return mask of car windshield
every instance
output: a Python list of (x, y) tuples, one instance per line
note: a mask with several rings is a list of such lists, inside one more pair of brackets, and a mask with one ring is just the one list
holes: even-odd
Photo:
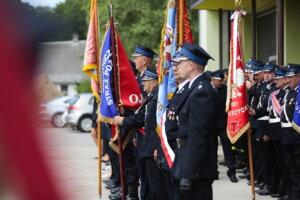
[(79, 95), (75, 95), (72, 99), (69, 100), (69, 104), (72, 106), (73, 105), (78, 101), (79, 97)]

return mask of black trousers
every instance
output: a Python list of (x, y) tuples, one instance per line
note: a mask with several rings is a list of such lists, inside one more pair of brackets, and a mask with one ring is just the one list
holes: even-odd
[(226, 133), (226, 129), (221, 129), (217, 130), (217, 133), (220, 138), (221, 143), (223, 150), (226, 164), (228, 168), (227, 174), (230, 175), (230, 174), (234, 174), (236, 173), (235, 166), (235, 158), (236, 156), (235, 151), (232, 150), (232, 146), (230, 141)]
[(123, 151), (123, 159), (124, 171), (125, 181), (126, 185), (127, 185), (131, 187), (138, 187), (139, 185), (139, 177), (138, 170), (136, 164), (136, 160), (134, 150), (135, 147), (133, 146), (132, 142), (129, 142)]
[(269, 142), (260, 141), (262, 142), (263, 166), (264, 182), (272, 192), (276, 192), (278, 191), (273, 191), (272, 184), (272, 175), (276, 166), (274, 161), (275, 161), (274, 157), (274, 153), (272, 152), (270, 140)]
[(114, 185), (119, 186), (120, 186), (120, 172), (119, 157), (117, 153), (113, 150), (110, 147), (109, 154), (112, 169), (111, 180), (112, 180)]
[(149, 188), (147, 179), (146, 166), (145, 159), (143, 158), (138, 158), (138, 155), (136, 158), (136, 164), (138, 168), (138, 171), (141, 183), (140, 192), (140, 196), (141, 200), (147, 200), (148, 194), (149, 192)]
[(160, 200), (164, 199), (166, 200), (171, 199), (168, 195), (166, 184), (162, 170), (158, 168), (158, 167), (155, 160), (153, 158), (147, 157), (145, 158), (144, 158), (146, 166), (147, 180), (149, 187), (149, 192), (146, 198), (146, 199), (153, 200)]
[(255, 179), (258, 181), (264, 181), (264, 171), (263, 164), (264, 158), (262, 152), (263, 152), (262, 143), (263, 142), (255, 140), (254, 145), (253, 151), (253, 155), (255, 163)]
[(213, 199), (213, 195), (212, 186), (213, 180), (207, 179), (199, 179), (195, 181), (194, 181), (192, 185), (192, 192), (189, 196), (185, 197), (185, 200), (211, 200)]
[(168, 194), (168, 199), (171, 200), (180, 200), (182, 199), (181, 195), (179, 191), (178, 182), (175, 178), (172, 177), (170, 169), (161, 169), (163, 174), (163, 178), (165, 186), (165, 188)]
[(287, 146), (287, 157), (288, 165), (290, 170), (291, 184), (292, 191), (290, 199), (295, 200), (300, 200), (300, 144), (290, 144), (288, 145)]
[(271, 182), (272, 180), (271, 186), (273, 194), (274, 193), (278, 193), (279, 191), (280, 184), (284, 167), (284, 163), (282, 154), (281, 145), (281, 140), (270, 140), (269, 142), (271, 147), (271, 151), (273, 155), (272, 158), (272, 177)]
[[(131, 142), (129, 142), (123, 151), (123, 158), (124, 176), (126, 185), (130, 186), (131, 187), (138, 187), (139, 185), (139, 177), (135, 160), (135, 157), (133, 148), (134, 148)], [(114, 184), (120, 186), (121, 182), (120, 171), (119, 154), (112, 150), (111, 151), (110, 155), (111, 159), (112, 169), (112, 173), (111, 180), (112, 178)]]
[(281, 152), (283, 160), (283, 164), (282, 162), (283, 168), (280, 174), (281, 174), (280, 181), (279, 195), (282, 196), (286, 196), (284, 195), (290, 194), (291, 190), (290, 184), (291, 186), (290, 172), (288, 166), (287, 148), (287, 145), (285, 145), (281, 144)]
[(238, 140), (235, 144), (235, 145), (237, 149), (238, 150), (234, 152), (238, 155), (235, 156), (243, 162), (241, 163), (244, 163), (247, 167), (249, 162), (248, 151), (247, 134), (243, 134)]

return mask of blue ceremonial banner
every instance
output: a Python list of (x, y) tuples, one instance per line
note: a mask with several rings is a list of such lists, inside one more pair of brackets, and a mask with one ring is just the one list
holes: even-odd
[[(292, 124), (294, 129), (299, 133), (300, 133), (300, 95), (298, 91), (297, 97), (294, 113), (293, 120)], [(300, 85), (300, 81), (298, 87), (298, 89)]]
[(101, 49), (100, 58), (101, 63), (100, 63), (101, 85), (101, 91), (100, 112), (100, 120), (108, 123), (112, 124), (113, 118), (117, 115), (118, 115), (114, 100), (113, 93), (111, 86), (111, 81), (112, 75), (111, 75), (113, 67), (112, 62), (111, 40), (110, 37), (110, 28), (107, 28), (107, 30), (104, 37), (104, 41)]
[(160, 130), (161, 126), (161, 120), (164, 112), (166, 108), (176, 89), (176, 81), (174, 78), (173, 68), (171, 60), (172, 60), (172, 56), (176, 51), (176, 7), (175, 0), (169, 0), (168, 5), (166, 18), (166, 22), (162, 31), (162, 40), (160, 48), (160, 60), (158, 65), (159, 85), (158, 99), (157, 110), (157, 115), (156, 113), (158, 127)]

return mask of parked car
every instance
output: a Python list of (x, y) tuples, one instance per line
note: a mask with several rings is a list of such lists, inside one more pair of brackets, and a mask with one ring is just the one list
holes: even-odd
[(78, 129), (83, 132), (88, 132), (91, 130), (92, 122), (92, 115), (94, 98), (92, 93), (81, 93), (79, 94), (74, 96), (70, 101), (70, 105), (68, 109), (67, 119), (67, 123), (71, 125), (73, 127)]
[(63, 96), (56, 98), (40, 105), (40, 115), (42, 120), (45, 121), (51, 122), (51, 124), (55, 127), (62, 127), (65, 125), (66, 121), (67, 120), (63, 117), (63, 113), (67, 110), (69, 106), (69, 101), (74, 97), (72, 96)]

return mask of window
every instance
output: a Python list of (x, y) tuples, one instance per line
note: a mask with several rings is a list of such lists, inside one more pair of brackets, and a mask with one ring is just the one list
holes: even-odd
[(65, 95), (68, 93), (68, 85), (61, 85), (61, 93)]
[(265, 12), (257, 17), (257, 42), (258, 52), (257, 50), (258, 55), (258, 59), (264, 62), (272, 62), (276, 63), (277, 59), (276, 52), (276, 12), (277, 11), (273, 10), (269, 12)]

